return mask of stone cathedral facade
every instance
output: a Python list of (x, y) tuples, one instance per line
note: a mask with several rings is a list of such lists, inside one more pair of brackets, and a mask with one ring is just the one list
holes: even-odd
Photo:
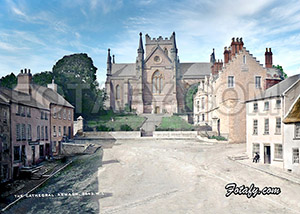
[(107, 77), (105, 85), (106, 91), (108, 98), (105, 106), (117, 112), (128, 108), (134, 110), (139, 114), (146, 113), (158, 114), (161, 113), (184, 113), (193, 110), (187, 109), (186, 104), (185, 97), (190, 87), (204, 81), (205, 76), (210, 75), (212, 65), (210, 62), (200, 63), (180, 63), (178, 55), (178, 50), (176, 45), (175, 32), (168, 38), (162, 38), (161, 36), (157, 38), (151, 38), (147, 33), (145, 36), (145, 49), (143, 44), (142, 33), (140, 35), (137, 52), (136, 63), (115, 63), (114, 55), (111, 57), (110, 49), (108, 49), (107, 66)]

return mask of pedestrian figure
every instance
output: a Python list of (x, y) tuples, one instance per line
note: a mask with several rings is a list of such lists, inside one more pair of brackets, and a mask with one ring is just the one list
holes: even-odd
[(258, 153), (257, 151), (253, 159), (253, 162), (258, 163), (260, 158), (259, 154)]

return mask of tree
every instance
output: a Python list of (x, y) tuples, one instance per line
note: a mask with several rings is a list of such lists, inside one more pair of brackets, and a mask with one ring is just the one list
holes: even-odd
[(186, 107), (186, 111), (189, 112), (193, 112), (193, 107), (194, 95), (197, 93), (198, 89), (198, 84), (193, 84), (195, 85), (190, 86), (187, 92), (186, 93), (185, 99)]
[(35, 84), (47, 87), (47, 84), (51, 83), (53, 78), (53, 75), (51, 71), (45, 71), (43, 72), (34, 74), (32, 79)]
[(13, 74), (15, 73), (11, 73), (11, 74), (5, 76), (0, 79), (0, 86), (4, 87), (11, 88), (11, 89), (15, 87), (17, 83), (17, 77)]
[(59, 86), (58, 90), (72, 105), (76, 107), (76, 116), (83, 114), (86, 118), (87, 117), (97, 113), (103, 109), (105, 97), (105, 93), (98, 88), (99, 84), (96, 80), (96, 74), (97, 68), (93, 64), (92, 59), (86, 54), (82, 53), (80, 54), (76, 54), (65, 56), (61, 59), (54, 65), (52, 70), (53, 76), (57, 85)]
[(287, 75), (283, 70), (282, 66), (279, 65), (275, 66), (273, 64), (273, 68), (276, 68), (280, 70), (281, 72), (281, 77), (282, 79), (286, 79), (288, 76)]

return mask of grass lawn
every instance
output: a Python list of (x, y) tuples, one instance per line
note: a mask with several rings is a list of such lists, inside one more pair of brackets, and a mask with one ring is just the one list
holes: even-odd
[(171, 131), (175, 130), (182, 131), (190, 131), (194, 130), (194, 126), (190, 124), (183, 119), (178, 116), (174, 116), (174, 115), (170, 117), (163, 117), (162, 120), (161, 124), (155, 129), (158, 131)]
[(122, 125), (127, 125), (129, 126), (135, 131), (139, 130), (146, 118), (142, 117), (132, 114), (115, 114), (111, 112), (106, 113), (108, 114), (102, 115), (101, 115), (97, 118), (92, 119), (87, 122), (88, 126), (92, 128), (95, 127), (102, 126), (106, 126), (106, 127), (114, 130), (115, 131), (120, 131)]

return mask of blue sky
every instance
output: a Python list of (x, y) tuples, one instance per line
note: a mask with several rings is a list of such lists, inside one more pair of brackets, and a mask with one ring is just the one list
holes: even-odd
[(300, 72), (300, 0), (279, 1), (275, 0), (237, 0), (233, 1), (227, 0), (200, 0), (196, 1), (188, 0), (177, 1), (139, 0), (52, 0), (45, 1), (39, 0), (0, 0), (0, 77), (13, 72), (17, 74), (21, 68), (31, 68), (32, 72), (49, 71), (56, 62), (65, 55), (76, 53), (87, 53), (93, 60), (95, 65), (98, 69), (97, 77), (100, 84), (105, 81), (107, 48), (111, 48), (112, 53), (116, 55), (116, 62), (135, 62), (136, 52), (138, 45), (139, 32), (147, 33), (152, 37), (169, 37), (174, 30), (176, 34), (177, 44), (181, 62), (208, 62), (210, 54), (215, 47), (217, 58), (223, 59), (223, 47), (229, 45), (232, 37), (243, 37), (245, 47), (263, 64), (265, 47), (271, 47), (273, 52), (273, 62), (282, 66), (289, 76)]

